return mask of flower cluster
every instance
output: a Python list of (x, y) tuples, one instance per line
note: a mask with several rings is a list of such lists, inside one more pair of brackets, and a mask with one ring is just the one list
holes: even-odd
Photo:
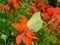
[[(23, 41), (26, 45), (30, 45), (31, 44), (31, 40), (38, 40), (37, 36), (36, 38), (35, 35), (33, 32), (26, 28), (27, 24), (27, 19), (24, 15), (21, 20), (18, 18), (20, 22), (20, 24), (16, 23), (18, 22), (14, 22), (13, 21), (12, 26), (16, 28), (18, 32), (18, 35), (16, 37), (16, 44), (20, 44), (21, 42), (22, 39)], [(27, 34), (26, 35), (26, 36), (23, 35)]]
[(2, 45), (6, 44), (4, 45), (21, 45), (23, 43), (26, 45), (31, 45), (33, 42), (33, 45), (35, 44), (36, 45), (60, 45), (60, 41), (59, 43), (58, 42), (60, 38), (60, 34), (59, 36), (60, 32), (60, 7), (54, 7), (49, 4), (49, 3), (50, 2), (46, 3), (48, 0), (46, 0), (46, 1), (45, 3), (45, 0), (26, 0), (28, 1), (24, 0), (23, 1), (21, 0), (5, 0), (5, 2), (3, 1), (1, 1), (5, 3), (4, 4), (0, 2), (0, 44)]
[[(48, 4), (45, 4), (42, 2), (42, 0), (34, 0), (34, 3), (30, 6), (29, 11), (31, 14), (34, 14), (35, 12), (40, 11), (42, 15), (41, 16), (42, 16), (42, 19), (47, 22), (50, 21), (48, 24), (49, 24), (48, 27), (46, 29), (50, 31), (52, 27), (56, 23), (58, 27), (60, 26), (60, 8), (58, 7), (53, 8), (53, 7)], [(58, 31), (57, 31), (57, 29), (55, 30), (60, 33), (60, 29), (58, 28)], [(57, 22), (57, 23), (56, 22)]]

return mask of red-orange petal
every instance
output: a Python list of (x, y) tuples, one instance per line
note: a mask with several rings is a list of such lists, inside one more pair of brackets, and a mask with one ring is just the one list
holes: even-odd
[(26, 36), (29, 37), (35, 36), (33, 32), (29, 30), (26, 31)]
[(19, 4), (17, 2), (12, 5), (16, 8), (19, 8)]
[(20, 23), (25, 24), (27, 24), (27, 18), (24, 16), (23, 16)]
[(22, 38), (23, 42), (27, 45), (31, 45), (30, 42), (31, 42), (30, 38), (29, 38), (25, 36), (20, 37)]
[(58, 16), (57, 21), (58, 21), (58, 25), (60, 25), (60, 16)]
[(20, 32), (24, 31), (25, 27), (26, 29), (27, 23), (27, 19), (24, 15), (20, 21), (20, 26), (18, 31)]
[(19, 24), (17, 22), (13, 22), (12, 25), (15, 29), (19, 30)]
[(8, 0), (8, 2), (16, 8), (19, 8), (19, 4), (17, 0)]
[(38, 7), (37, 9), (36, 6), (30, 6), (29, 11), (32, 15), (33, 14), (38, 11)]
[(23, 32), (26, 27), (26, 24), (21, 24), (18, 31), (19, 33)]
[(38, 40), (38, 38), (36, 37), (32, 37), (30, 38), (34, 41)]
[(47, 13), (43, 13), (43, 20), (49, 21), (48, 20), (50, 19), (50, 15)]
[(16, 38), (16, 44), (20, 44), (21, 42), (21, 38), (19, 34)]

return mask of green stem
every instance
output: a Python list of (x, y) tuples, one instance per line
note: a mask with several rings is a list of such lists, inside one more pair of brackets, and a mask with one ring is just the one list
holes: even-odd
[(59, 35), (60, 33), (57, 33), (55, 36)]
[(54, 32), (57, 27), (56, 22), (52, 27), (52, 28), (49, 34), (53, 33), (53, 30)]
[(58, 6), (58, 0), (57, 1), (57, 8)]

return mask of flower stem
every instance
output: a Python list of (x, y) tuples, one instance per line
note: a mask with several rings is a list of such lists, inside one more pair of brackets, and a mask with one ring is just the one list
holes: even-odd
[(57, 8), (58, 6), (58, 0), (57, 1)]

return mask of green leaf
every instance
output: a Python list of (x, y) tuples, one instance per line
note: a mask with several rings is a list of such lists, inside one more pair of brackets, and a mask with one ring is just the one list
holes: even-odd
[(57, 38), (52, 34), (50, 34), (47, 36), (49, 41), (51, 41), (52, 44), (56, 44), (57, 42)]
[(43, 24), (43, 20), (42, 22), (40, 12), (37, 12), (34, 14), (33, 15), (29, 20), (27, 23), (27, 27), (30, 29), (32, 30), (30, 31), (36, 32), (40, 30)]
[(32, 45), (39, 45), (36, 41), (32, 41), (31, 44)]
[(4, 1), (0, 0), (0, 3), (3, 4), (8, 4), (8, 1), (6, 0), (2, 0)]
[(52, 28), (49, 34), (53, 32), (57, 27), (57, 25), (55, 23), (52, 27)]

